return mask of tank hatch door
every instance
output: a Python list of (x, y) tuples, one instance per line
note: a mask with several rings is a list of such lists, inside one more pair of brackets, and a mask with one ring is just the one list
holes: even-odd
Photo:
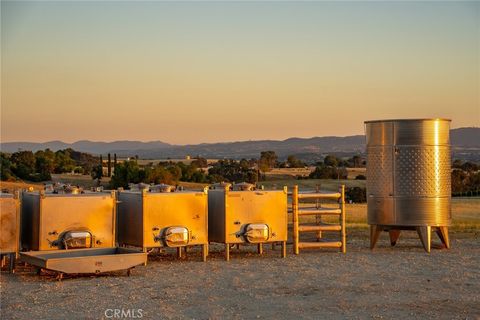
[(164, 234), (165, 244), (169, 247), (174, 247), (187, 245), (189, 241), (189, 232), (187, 228), (179, 226), (174, 226), (176, 227), (170, 227), (166, 229)]
[(270, 236), (270, 232), (269, 228), (267, 224), (248, 224), (246, 227), (244, 235), (245, 235), (247, 241), (251, 243), (259, 243), (264, 242), (268, 240)]

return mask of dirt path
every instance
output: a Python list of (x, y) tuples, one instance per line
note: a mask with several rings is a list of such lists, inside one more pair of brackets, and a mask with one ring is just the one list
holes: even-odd
[(245, 248), (243, 253), (232, 253), (232, 261), (225, 262), (218, 246), (213, 246), (208, 263), (201, 263), (199, 252), (192, 253), (184, 260), (178, 261), (170, 257), (158, 256), (150, 260), (148, 266), (135, 269), (131, 278), (119, 273), (114, 276), (68, 278), (58, 283), (52, 276), (37, 277), (30, 268), (13, 275), (1, 273), (1, 319), (112, 319), (113, 309), (121, 309), (139, 317), (139, 308), (144, 319), (220, 319), (231, 318), (242, 319), (263, 318), (286, 319), (350, 318), (357, 319), (373, 318), (420, 319), (428, 318), (449, 319), (480, 319), (480, 241), (478, 235), (452, 235), (452, 250), (435, 250), (429, 255), (424, 252), (416, 235), (412, 233), (402, 238), (397, 247), (390, 248), (384, 235), (374, 252), (369, 250), (365, 231), (349, 239), (347, 255), (324, 251), (306, 251), (297, 256), (292, 255), (290, 246), (287, 259), (279, 259), (279, 251), (268, 250), (262, 257)]

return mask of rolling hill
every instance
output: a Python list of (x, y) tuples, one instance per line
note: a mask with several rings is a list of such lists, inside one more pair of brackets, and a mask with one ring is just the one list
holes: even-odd
[[(211, 158), (249, 158), (258, 157), (261, 151), (273, 150), (282, 158), (293, 153), (304, 159), (312, 160), (328, 153), (334, 153), (340, 155), (349, 155), (365, 152), (365, 137), (361, 135), (339, 137), (332, 136), (307, 138), (291, 138), (284, 140), (268, 140), (210, 143), (205, 143), (193, 145), (174, 145), (159, 141), (142, 142), (138, 141), (131, 141), (97, 142), (85, 140), (75, 142), (70, 144), (59, 141), (52, 141), (43, 143), (21, 142), (7, 142), (0, 145), (2, 152), (14, 152), (20, 150), (28, 150), (35, 151), (49, 148), (55, 151), (61, 149), (70, 148), (79, 151), (97, 154), (116, 153), (121, 157), (137, 155), (142, 159), (182, 158), (187, 155)], [(480, 159), (480, 128), (471, 127), (467, 128), (451, 129), (451, 142), (455, 155), (467, 159)]]

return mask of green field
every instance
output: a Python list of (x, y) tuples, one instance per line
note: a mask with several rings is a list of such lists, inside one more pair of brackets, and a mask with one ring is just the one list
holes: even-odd
[[(480, 197), (473, 198), (452, 198), (452, 224), (450, 230), (455, 231), (468, 232), (472, 232), (476, 233), (480, 231)], [(348, 228), (357, 228), (361, 229), (368, 228), (367, 219), (367, 204), (347, 204), (346, 207)], [(309, 217), (311, 222), (315, 221), (313, 217)], [(301, 220), (307, 222), (310, 220)]]

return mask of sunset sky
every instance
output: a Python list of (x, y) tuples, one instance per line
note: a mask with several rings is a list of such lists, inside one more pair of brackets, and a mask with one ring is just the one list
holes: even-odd
[(62, 140), (68, 142), (85, 139), (100, 141), (125, 140), (158, 140), (178, 144), (224, 141), (363, 134), (363, 120), (394, 118), (451, 117), (453, 127), (480, 126), (480, 2), (121, 2), (1, 2), (1, 142)]

